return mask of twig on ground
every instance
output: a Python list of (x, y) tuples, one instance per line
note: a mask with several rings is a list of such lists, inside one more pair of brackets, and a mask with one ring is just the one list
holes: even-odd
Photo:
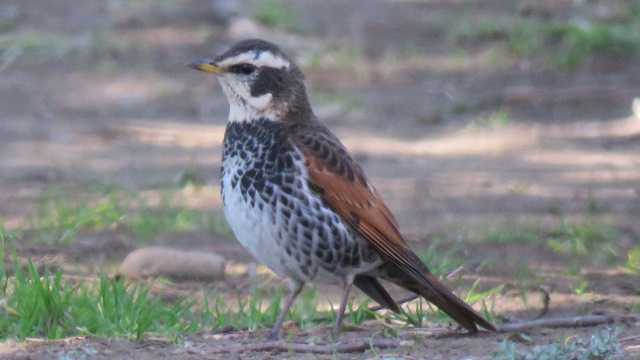
[(549, 309), (550, 303), (550, 295), (548, 291), (542, 287), (538, 286), (534, 288), (534, 289), (540, 292), (543, 304), (543, 308), (542, 309), (534, 319), (536, 320), (540, 319), (547, 314)]
[(452, 279), (458, 275), (464, 270), (464, 266), (459, 266), (459, 267), (452, 271), (445, 277), (447, 280), (451, 280)]
[(640, 316), (632, 315), (590, 315), (586, 316), (580, 316), (564, 318), (543, 319), (506, 324), (497, 327), (499, 332), (514, 332), (538, 328), (563, 328), (580, 327), (595, 326), (603, 324), (618, 322), (635, 322), (640, 321)]
[(632, 342), (630, 341), (640, 340), (640, 335), (633, 335), (635, 336), (630, 336), (618, 339), (620, 343)]
[(272, 341), (255, 344), (248, 344), (209, 351), (209, 353), (230, 353), (253, 352), (285, 352), (308, 353), (324, 354), (343, 353), (352, 353), (363, 352), (372, 349), (385, 349), (394, 348), (405, 345), (410, 345), (412, 342), (387, 339), (367, 339), (349, 343), (320, 344), (288, 343), (284, 341)]
[[(327, 354), (344, 353), (356, 353), (374, 349), (387, 349), (413, 345), (412, 341), (388, 339), (364, 339), (346, 343), (322, 344), (289, 343), (285, 341), (271, 341), (254, 344), (247, 344), (211, 350), (206, 353), (232, 353), (255, 352), (285, 352)], [(526, 321), (515, 323), (505, 324), (498, 327), (497, 331), (502, 333), (513, 332), (542, 328), (566, 328), (594, 326), (618, 322), (640, 322), (640, 316), (636, 315), (588, 315), (572, 317)], [(436, 334), (437, 339), (444, 336), (465, 336), (469, 334), (456, 333)], [(623, 339), (623, 342), (636, 340), (636, 336)]]
[(542, 303), (543, 307), (540, 311), (532, 320), (536, 320), (541, 318), (547, 314), (550, 306), (551, 297), (550, 296), (549, 290), (547, 290), (541, 286), (530, 286), (523, 289), (513, 284), (508, 284), (504, 287), (503, 294), (506, 294), (509, 290), (521, 291), (519, 292), (530, 291), (536, 291), (540, 293)]

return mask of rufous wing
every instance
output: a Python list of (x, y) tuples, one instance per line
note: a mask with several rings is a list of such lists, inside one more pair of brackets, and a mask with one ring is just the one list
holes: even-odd
[(316, 127), (303, 132), (297, 132), (293, 138), (295, 143), (304, 155), (307, 170), (312, 188), (317, 191), (333, 210), (340, 215), (343, 219), (378, 251), (382, 257), (420, 278), (423, 273), (428, 272), (426, 267), (410, 249), (400, 233), (396, 220), (375, 189), (367, 180), (358, 164), (350, 157), (341, 143), (323, 127)]
[(467, 304), (450, 291), (434, 276), (409, 247), (399, 231), (397, 221), (374, 188), (367, 180), (358, 164), (351, 158), (342, 144), (323, 126), (318, 124), (293, 131), (292, 141), (303, 152), (311, 189), (317, 192), (330, 207), (379, 253), (387, 263), (385, 267), (391, 270), (386, 278), (391, 281), (423, 296), (443, 310), (471, 332), (477, 331), (476, 323), (489, 330), (495, 330), (494, 326), (479, 315)]

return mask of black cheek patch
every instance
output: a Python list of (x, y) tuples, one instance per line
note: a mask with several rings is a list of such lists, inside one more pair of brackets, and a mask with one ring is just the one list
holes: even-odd
[(265, 67), (259, 70), (257, 78), (251, 87), (251, 96), (256, 97), (269, 93), (271, 93), (273, 97), (278, 97), (288, 88), (286, 73), (286, 69), (280, 69)]

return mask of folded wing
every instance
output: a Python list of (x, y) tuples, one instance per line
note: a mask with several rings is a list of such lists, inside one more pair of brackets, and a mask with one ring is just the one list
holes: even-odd
[(387, 261), (386, 268), (388, 274), (385, 278), (421, 295), (444, 311), (468, 330), (473, 332), (477, 331), (476, 323), (489, 330), (496, 330), (493, 326), (449, 290), (436, 278), (409, 247), (399, 230), (396, 220), (377, 192), (367, 180), (358, 164), (351, 158), (342, 144), (321, 123), (294, 130), (291, 140), (304, 153), (311, 186), (320, 194), (328, 205), (337, 213)]

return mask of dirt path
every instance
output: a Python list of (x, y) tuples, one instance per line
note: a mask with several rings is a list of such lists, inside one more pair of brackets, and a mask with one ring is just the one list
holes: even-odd
[[(10, 344), (4, 348), (11, 353), (11, 359), (89, 358), (94, 359), (197, 359), (222, 359), (227, 358), (250, 359), (280, 358), (295, 359), (360, 359), (381, 358), (422, 359), (428, 358), (436, 360), (459, 359), (490, 359), (494, 351), (507, 336), (484, 334), (476, 336), (462, 336), (441, 328), (427, 328), (414, 331), (402, 331), (391, 340), (400, 342), (401, 346), (396, 348), (353, 353), (317, 354), (269, 351), (234, 353), (219, 353), (224, 349), (235, 348), (259, 344), (254, 333), (237, 332), (230, 334), (205, 335), (186, 339), (183, 344), (175, 345), (161, 339), (149, 340), (133, 345), (127, 341), (84, 337), (67, 339), (63, 341), (47, 342), (32, 341), (19, 345)], [(587, 337), (599, 328), (580, 328), (568, 330), (542, 331), (521, 338), (525, 344), (530, 343), (544, 344), (554, 342), (557, 338)], [(369, 324), (369, 329), (348, 333), (341, 337), (341, 342), (347, 344), (367, 339), (372, 342), (383, 337), (384, 327)], [(323, 343), (322, 337), (317, 330), (315, 334), (303, 334), (287, 339), (291, 343)], [(623, 338), (632, 339), (640, 335), (637, 327), (625, 330)], [(510, 336), (517, 341), (518, 336)]]

